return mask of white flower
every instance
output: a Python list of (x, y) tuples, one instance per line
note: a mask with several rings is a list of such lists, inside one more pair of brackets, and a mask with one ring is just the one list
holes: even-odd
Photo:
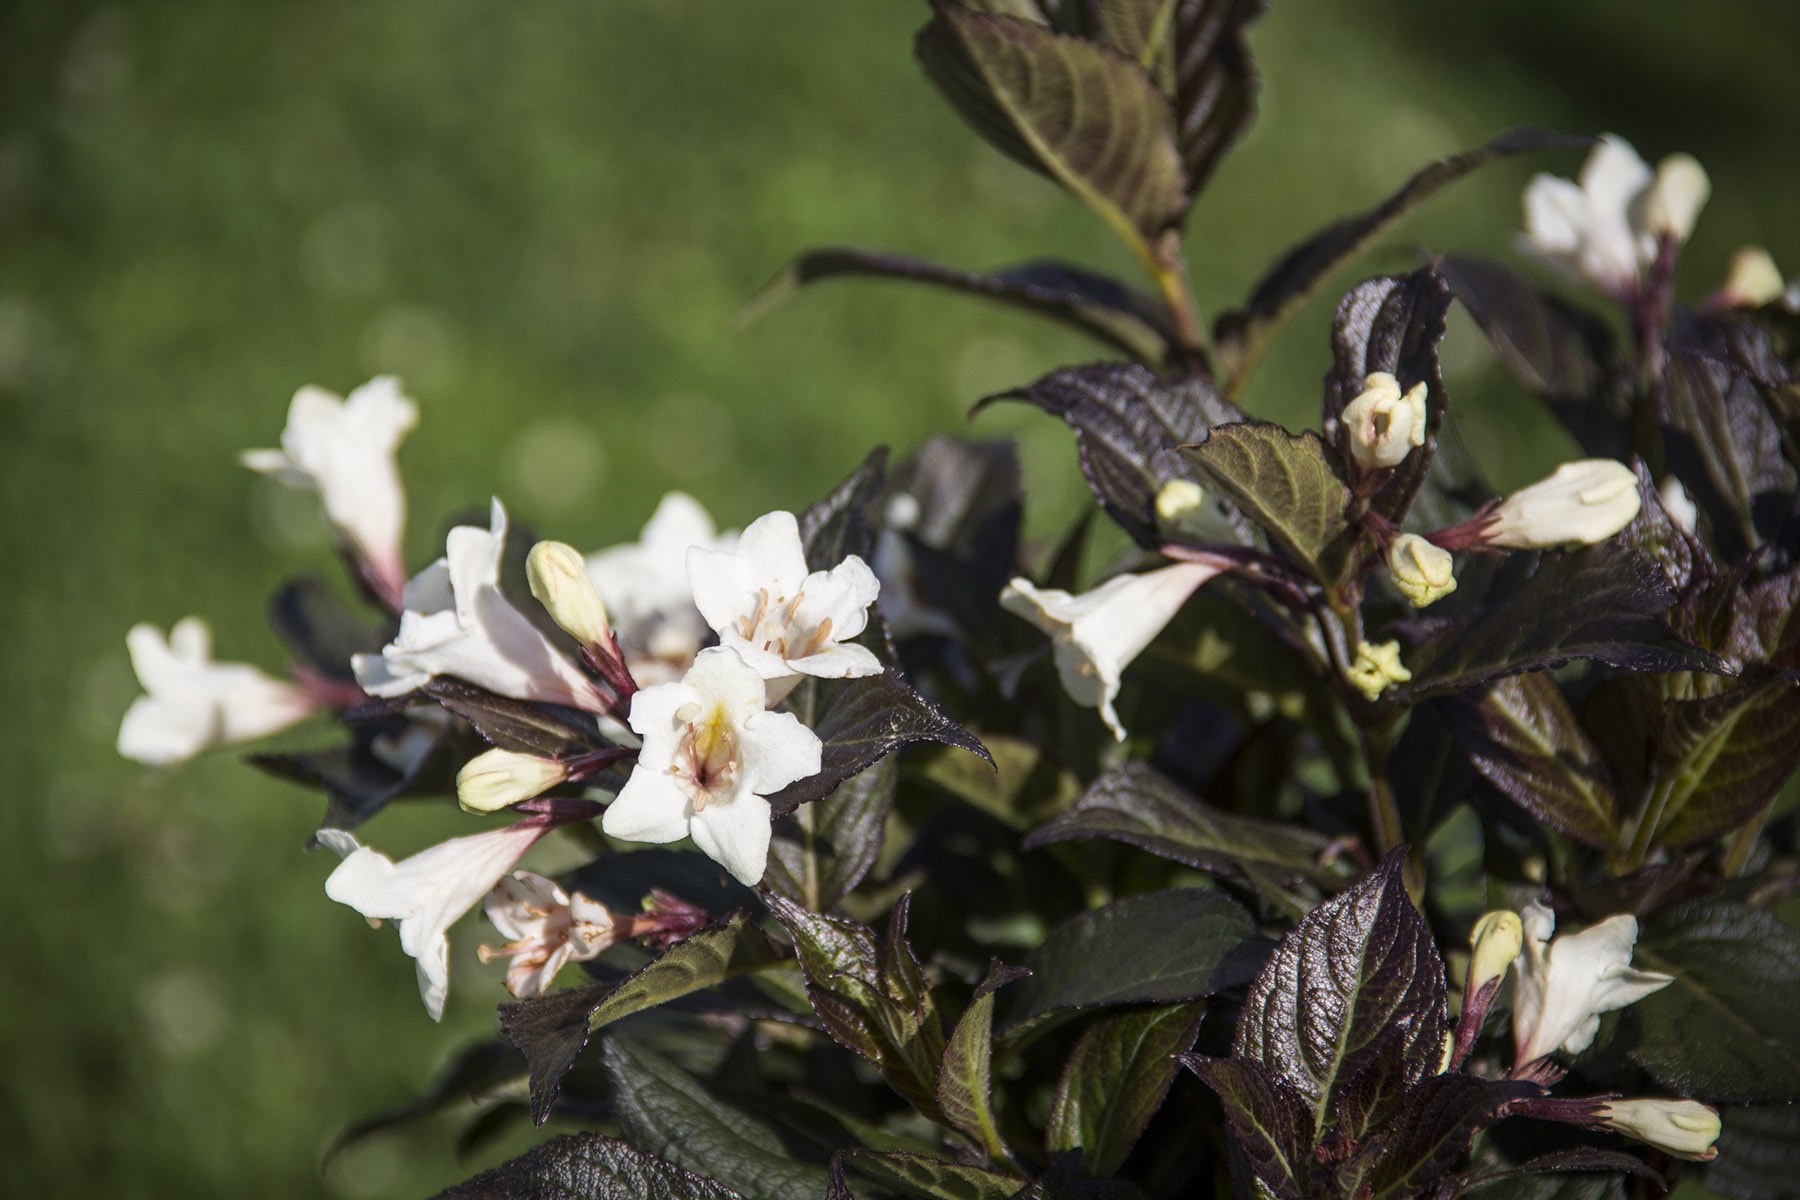
[(353, 908), (371, 920), (398, 920), (402, 949), (416, 960), (420, 994), (433, 1021), (441, 1019), (449, 982), (447, 929), (486, 895), (548, 827), (541, 823), (521, 822), (499, 830), (447, 840), (396, 863), (341, 830), (319, 830), (318, 840), (345, 859), (326, 880), (326, 896)]
[(1673, 976), (1631, 968), (1630, 961), (1639, 930), (1634, 916), (1618, 913), (1574, 935), (1564, 935), (1550, 941), (1556, 920), (1550, 909), (1535, 901), (1521, 910), (1524, 938), (1522, 953), (1515, 962), (1512, 1005), (1517, 1065), (1524, 1066), (1558, 1050), (1575, 1055), (1588, 1048), (1597, 1033), (1600, 1014), (1630, 1005), (1673, 982)]
[(796, 517), (780, 510), (760, 517), (742, 532), (735, 549), (729, 552), (693, 548), (688, 553), (688, 571), (695, 603), (724, 646), (730, 646), (767, 681), (771, 703), (787, 693), (801, 676), (840, 678), (880, 674), (882, 666), (872, 651), (849, 642), (866, 628), (868, 609), (880, 591), (876, 575), (861, 558), (852, 554), (828, 571), (808, 572)]
[(616, 546), (586, 557), (586, 568), (610, 612), (629, 670), (642, 686), (679, 680), (710, 634), (694, 602), (687, 567), (690, 547), (725, 551), (735, 545), (736, 534), (719, 534), (705, 510), (694, 498), (678, 491), (665, 494), (635, 542)]
[(1452, 554), (1418, 535), (1403, 532), (1391, 543), (1387, 555), (1387, 564), (1394, 583), (1413, 606), (1422, 608), (1454, 592), (1457, 586)]
[(522, 997), (544, 993), (564, 964), (592, 959), (618, 939), (618, 932), (612, 912), (580, 891), (571, 896), (549, 878), (521, 869), (500, 880), (483, 901), (486, 915), (509, 943), (499, 947), (480, 946), (478, 953), (483, 963), (504, 955), (512, 958), (505, 985), (513, 995)]
[(1523, 195), (1527, 247), (1561, 270), (1617, 298), (1627, 299), (1637, 291), (1642, 271), (1657, 259), (1661, 235), (1685, 242), (1710, 189), (1704, 171), (1687, 155), (1670, 156), (1655, 173), (1623, 138), (1604, 134), (1582, 169), (1579, 184), (1542, 173), (1533, 179)]
[(1782, 298), (1787, 285), (1777, 265), (1767, 250), (1759, 246), (1745, 246), (1735, 252), (1730, 262), (1726, 280), (1715, 301), (1726, 307), (1758, 307), (1776, 302)]
[(1608, 1128), (1658, 1148), (1673, 1156), (1693, 1161), (1709, 1161), (1717, 1157), (1716, 1141), (1722, 1131), (1718, 1111), (1697, 1101), (1682, 1099), (1637, 1099), (1608, 1101), (1601, 1104), (1597, 1114)]
[(507, 521), (504, 508), (497, 499), (492, 503), (491, 530), (461, 525), (448, 534), (447, 555), (406, 584), (399, 636), (378, 655), (358, 655), (354, 661), (358, 680), (371, 695), (390, 698), (418, 689), (436, 675), (454, 676), (514, 699), (557, 703), (599, 711), (608, 706), (595, 684), (504, 596), (498, 585)]
[(1058, 673), (1065, 690), (1080, 705), (1099, 708), (1102, 719), (1118, 740), (1124, 740), (1125, 731), (1112, 704), (1120, 691), (1122, 670), (1150, 644), (1199, 586), (1219, 573), (1219, 568), (1203, 564), (1183, 562), (1143, 573), (1120, 575), (1078, 596), (1059, 589), (1040, 589), (1024, 578), (1014, 578), (1000, 594), (1002, 607), (1030, 621), (1050, 636)]
[(280, 450), (250, 450), (241, 455), (242, 464), (291, 486), (318, 491), (328, 520), (353, 551), (371, 584), (387, 599), (397, 602), (406, 579), (401, 540), (405, 519), (405, 499), (394, 457), (400, 443), (417, 422), (417, 407), (402, 393), (398, 379), (382, 376), (362, 385), (344, 399), (315, 386), (303, 387), (293, 396)]
[(1699, 514), (1698, 508), (1679, 479), (1671, 473), (1658, 487), (1658, 496), (1670, 519), (1683, 530), (1690, 533), (1695, 532)]
[(1403, 461), (1414, 447), (1423, 446), (1426, 438), (1428, 385), (1421, 381), (1403, 394), (1395, 375), (1376, 371), (1365, 378), (1363, 391), (1344, 407), (1341, 418), (1348, 435), (1348, 446), (1352, 457), (1363, 470), (1394, 467)]
[(160, 765), (184, 760), (211, 746), (265, 736), (300, 721), (318, 706), (302, 688), (272, 677), (249, 664), (210, 662), (211, 636), (206, 622), (192, 615), (176, 623), (166, 640), (156, 627), (142, 623), (129, 630), (126, 640), (134, 671), (147, 694), (136, 699), (122, 721), (116, 746), (120, 754), (145, 764)]
[(682, 681), (643, 689), (632, 698), (630, 726), (644, 741), (631, 777), (603, 814), (602, 829), (609, 835), (631, 841), (666, 843), (691, 835), (696, 845), (745, 885), (757, 884), (765, 871), (770, 835), (771, 809), (766, 796), (820, 770), (822, 745), (818, 737), (792, 714), (766, 711), (764, 679), (733, 647), (715, 647), (701, 652)]
[(1488, 545), (1512, 548), (1541, 549), (1572, 543), (1596, 544), (1620, 532), (1637, 516), (1641, 503), (1635, 471), (1617, 460), (1593, 459), (1563, 463), (1550, 476), (1507, 497), (1486, 517), (1481, 538)]
[(1412, 673), (1403, 665), (1399, 641), (1390, 640), (1380, 643), (1359, 642), (1355, 659), (1347, 671), (1348, 681), (1373, 703), (1390, 686), (1411, 681)]
[(517, 804), (569, 779), (570, 771), (566, 764), (556, 760), (495, 748), (479, 755), (464, 765), (456, 776), (456, 790), (460, 806), (467, 812), (486, 813)]

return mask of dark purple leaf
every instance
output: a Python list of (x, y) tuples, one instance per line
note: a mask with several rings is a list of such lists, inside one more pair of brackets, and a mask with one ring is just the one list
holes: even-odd
[(1252, 1173), (1281, 1200), (1295, 1200), (1313, 1194), (1310, 1182), (1313, 1136), (1313, 1116), (1308, 1098), (1261, 1062), (1239, 1059), (1206, 1058), (1189, 1054), (1181, 1058), (1218, 1096), (1224, 1107), (1235, 1145), (1243, 1154)]
[(1207, 1005), (1198, 1000), (1181, 1004), (1127, 1009), (1098, 1018), (1085, 1030), (1066, 1063), (1058, 1083), (1045, 1137), (1049, 1151), (1082, 1150), (1084, 1168), (1090, 1175), (1109, 1176), (1117, 1172), (1163, 1100), (1179, 1068), (1177, 1057), (1191, 1049)]
[(876, 447), (862, 463), (825, 498), (799, 514), (798, 523), (808, 567), (812, 571), (827, 571), (837, 566), (850, 554), (869, 560), (873, 552), (875, 522), (871, 520), (867, 509), (883, 492), (888, 454), (886, 447)]
[(744, 1200), (739, 1192), (640, 1151), (623, 1141), (585, 1132), (562, 1135), (518, 1157), (439, 1194), (437, 1200)]
[(522, 701), (498, 695), (466, 681), (449, 676), (437, 676), (421, 689), (446, 709), (469, 722), (491, 744), (502, 749), (547, 758), (569, 757), (606, 748), (608, 744), (600, 737), (592, 714), (552, 704)]
[(352, 656), (362, 653), (378, 653), (391, 636), (391, 630), (385, 625), (371, 621), (353, 611), (316, 577), (307, 576), (285, 582), (270, 599), (268, 618), (279, 637), (301, 661), (333, 679), (353, 683)]
[(1658, 821), (1657, 842), (1672, 846), (1699, 845), (1760, 815), (1800, 764), (1800, 678), (1789, 672), (1773, 673), (1754, 669), (1736, 688), (1703, 698), (1668, 701), (1651, 771), (1652, 810)]
[(1490, 1122), (1509, 1101), (1540, 1093), (1538, 1085), (1518, 1081), (1491, 1080), (1468, 1074), (1452, 1073), (1429, 1076), (1407, 1092), (1375, 1143), (1361, 1158), (1368, 1168), (1366, 1179), (1376, 1194), (1400, 1199), (1417, 1195), (1458, 1167), (1467, 1156), (1474, 1134)]
[(879, 858), (887, 819), (893, 805), (898, 772), (897, 760), (889, 757), (841, 783), (828, 795), (776, 821), (772, 836), (766, 882), (814, 911), (831, 908), (855, 887)]

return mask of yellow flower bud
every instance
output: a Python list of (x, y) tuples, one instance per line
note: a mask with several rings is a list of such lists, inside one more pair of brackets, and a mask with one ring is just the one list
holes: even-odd
[(1189, 525), (1204, 501), (1204, 491), (1197, 483), (1183, 479), (1173, 479), (1164, 484), (1157, 493), (1155, 500), (1155, 509), (1160, 522), (1169, 530), (1179, 532)]
[(1452, 554), (1418, 535), (1406, 533), (1396, 538), (1389, 548), (1387, 562), (1394, 583), (1414, 606), (1422, 608), (1455, 591), (1457, 584), (1453, 571), (1454, 563)]
[(468, 762), (458, 773), (456, 782), (459, 804), (466, 812), (487, 813), (511, 806), (538, 795), (568, 778), (568, 768), (558, 761), (500, 749), (491, 749)]
[(1359, 642), (1356, 659), (1347, 673), (1348, 681), (1372, 702), (1391, 685), (1409, 681), (1413, 674), (1401, 663), (1399, 642), (1392, 640), (1379, 644)]
[(1362, 469), (1387, 468), (1398, 465), (1414, 447), (1423, 445), (1426, 437), (1428, 387), (1422, 381), (1403, 394), (1395, 376), (1386, 372), (1376, 372), (1366, 377), (1364, 391), (1345, 406), (1341, 418), (1348, 434), (1348, 448), (1353, 459)]
[(1471, 938), (1472, 953), (1464, 989), (1465, 996), (1472, 995), (1491, 983), (1497, 984), (1503, 978), (1523, 948), (1523, 924), (1519, 913), (1509, 910), (1498, 910), (1485, 913), (1475, 925)]
[(561, 542), (546, 541), (535, 544), (527, 559), (527, 574), (531, 592), (557, 624), (585, 646), (606, 646), (610, 638), (610, 628), (606, 610), (600, 596), (587, 572), (583, 556), (573, 548)]
[(1742, 307), (1757, 307), (1774, 302), (1785, 293), (1786, 284), (1776, 264), (1767, 250), (1759, 246), (1746, 246), (1738, 250), (1732, 257), (1723, 291), (1725, 304)]
[(1643, 199), (1643, 227), (1656, 237), (1667, 236), (1679, 243), (1687, 240), (1710, 194), (1710, 180), (1702, 166), (1689, 154), (1674, 154), (1663, 159), (1659, 164), (1653, 181)]

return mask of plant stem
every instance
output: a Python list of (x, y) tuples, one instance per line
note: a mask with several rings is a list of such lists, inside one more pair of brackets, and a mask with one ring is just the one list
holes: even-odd
[(1379, 724), (1361, 726), (1364, 757), (1369, 776), (1369, 804), (1370, 820), (1378, 853), (1385, 854), (1404, 841), (1403, 825), (1389, 777), (1389, 755), (1391, 751), (1395, 724), (1392, 720), (1382, 720)]
[(1175, 229), (1164, 233), (1156, 245), (1154, 255), (1146, 264), (1155, 280), (1171, 315), (1180, 350), (1187, 356), (1206, 365), (1205, 337), (1189, 280), (1181, 235)]

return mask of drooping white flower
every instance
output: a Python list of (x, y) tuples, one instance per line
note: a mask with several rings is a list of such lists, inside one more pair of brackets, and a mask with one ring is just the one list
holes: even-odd
[(480, 946), (478, 953), (483, 962), (509, 955), (512, 960), (506, 976), (506, 988), (515, 996), (524, 997), (544, 993), (565, 964), (592, 959), (618, 939), (619, 931), (614, 916), (605, 906), (578, 891), (571, 895), (547, 877), (523, 869), (501, 879), (483, 900), (487, 917), (510, 942), (499, 947)]
[(1428, 385), (1422, 381), (1403, 393), (1395, 376), (1387, 372), (1375, 372), (1366, 377), (1363, 391), (1345, 406), (1341, 418), (1347, 433), (1348, 448), (1354, 461), (1365, 470), (1396, 467), (1415, 447), (1424, 445), (1426, 439)]
[(768, 682), (770, 701), (778, 700), (804, 676), (840, 678), (879, 674), (883, 668), (872, 651), (849, 642), (866, 628), (869, 608), (880, 592), (879, 580), (862, 558), (852, 555), (827, 571), (809, 572), (795, 516), (779, 510), (760, 517), (744, 530), (732, 552), (690, 549), (687, 567), (696, 605), (723, 645), (733, 648)]
[(152, 766), (184, 760), (211, 746), (270, 735), (299, 721), (316, 710), (317, 702), (301, 687), (272, 677), (250, 664), (211, 661), (211, 632), (203, 619), (192, 615), (175, 623), (166, 640), (158, 629), (146, 623), (132, 627), (126, 639), (133, 668), (146, 694), (137, 698), (129, 708), (118, 731), (117, 748), (121, 755)]
[(737, 543), (735, 533), (719, 534), (710, 516), (696, 500), (682, 492), (666, 493), (640, 533), (638, 541), (609, 548), (588, 556), (585, 565), (608, 610), (629, 668), (638, 683), (645, 686), (679, 680), (711, 633), (695, 605), (687, 567), (689, 549), (728, 550)]
[(609, 835), (631, 841), (666, 843), (691, 835), (696, 845), (745, 885), (755, 885), (764, 874), (771, 834), (771, 806), (765, 797), (820, 770), (821, 740), (792, 714), (767, 711), (764, 679), (734, 647), (722, 646), (702, 651), (681, 681), (640, 690), (632, 699), (629, 725), (644, 740), (633, 772), (602, 818), (602, 829)]
[(1673, 982), (1673, 976), (1632, 968), (1630, 962), (1638, 933), (1637, 921), (1630, 914), (1616, 914), (1574, 935), (1551, 938), (1555, 925), (1554, 913), (1536, 901), (1522, 909), (1524, 948), (1514, 964), (1512, 1003), (1517, 1066), (1525, 1066), (1558, 1050), (1577, 1055), (1591, 1044), (1598, 1030), (1600, 1015), (1638, 1001)]
[(405, 498), (394, 458), (400, 443), (417, 422), (417, 406), (403, 394), (398, 380), (383, 375), (352, 391), (346, 400), (319, 387), (305, 386), (294, 394), (279, 450), (247, 450), (240, 458), (245, 465), (291, 486), (318, 491), (329, 523), (352, 550), (372, 585), (386, 598), (397, 603), (407, 576), (401, 544), (405, 518)]
[(1028, 620), (1051, 637), (1056, 666), (1065, 691), (1080, 705), (1098, 708), (1103, 721), (1119, 741), (1126, 735), (1114, 708), (1124, 668), (1139, 655), (1178, 612), (1197, 588), (1221, 572), (1217, 567), (1201, 563), (1181, 562), (1143, 573), (1120, 575), (1084, 593), (1074, 594), (1058, 589), (1040, 589), (1024, 578), (1014, 578), (1000, 594), (1004, 609)]
[(1454, 592), (1457, 586), (1452, 554), (1417, 534), (1401, 533), (1390, 545), (1386, 560), (1393, 582), (1413, 606), (1422, 608)]
[(1661, 235), (1685, 242), (1710, 189), (1704, 171), (1689, 155), (1670, 156), (1654, 173), (1630, 144), (1613, 134), (1604, 135), (1583, 166), (1578, 183), (1544, 174), (1534, 177), (1523, 196), (1527, 247), (1566, 273), (1622, 300), (1637, 291), (1642, 271), (1657, 259)]
[(521, 822), (502, 829), (448, 840), (395, 863), (342, 830), (320, 829), (317, 839), (344, 859), (326, 880), (326, 896), (353, 908), (371, 920), (397, 920), (403, 951), (415, 959), (420, 995), (433, 1021), (441, 1019), (449, 982), (447, 929), (484, 897), (549, 826), (540, 822)]
[(437, 675), (452, 675), (514, 699), (559, 703), (599, 711), (607, 708), (607, 700), (576, 664), (564, 655), (498, 588), (507, 524), (506, 511), (497, 499), (492, 504), (490, 530), (461, 525), (449, 532), (445, 556), (406, 584), (399, 634), (379, 655), (360, 655), (353, 661), (359, 683), (372, 695), (389, 699), (417, 689)]
[(1413, 673), (1402, 663), (1400, 644), (1396, 639), (1379, 643), (1359, 642), (1355, 659), (1347, 671), (1348, 681), (1370, 701), (1375, 701), (1388, 687), (1410, 681)]
[(1722, 1128), (1718, 1111), (1700, 1102), (1684, 1099), (1637, 1099), (1608, 1101), (1600, 1104), (1597, 1115), (1609, 1129), (1656, 1147), (1673, 1156), (1692, 1161), (1709, 1161), (1717, 1157), (1716, 1143)]
[(1488, 514), (1482, 530), (1482, 540), (1488, 545), (1521, 549), (1543, 549), (1571, 543), (1594, 544), (1616, 535), (1637, 516), (1641, 502), (1636, 474), (1629, 466), (1615, 460), (1591, 459), (1563, 463), (1549, 476), (1510, 495)]

